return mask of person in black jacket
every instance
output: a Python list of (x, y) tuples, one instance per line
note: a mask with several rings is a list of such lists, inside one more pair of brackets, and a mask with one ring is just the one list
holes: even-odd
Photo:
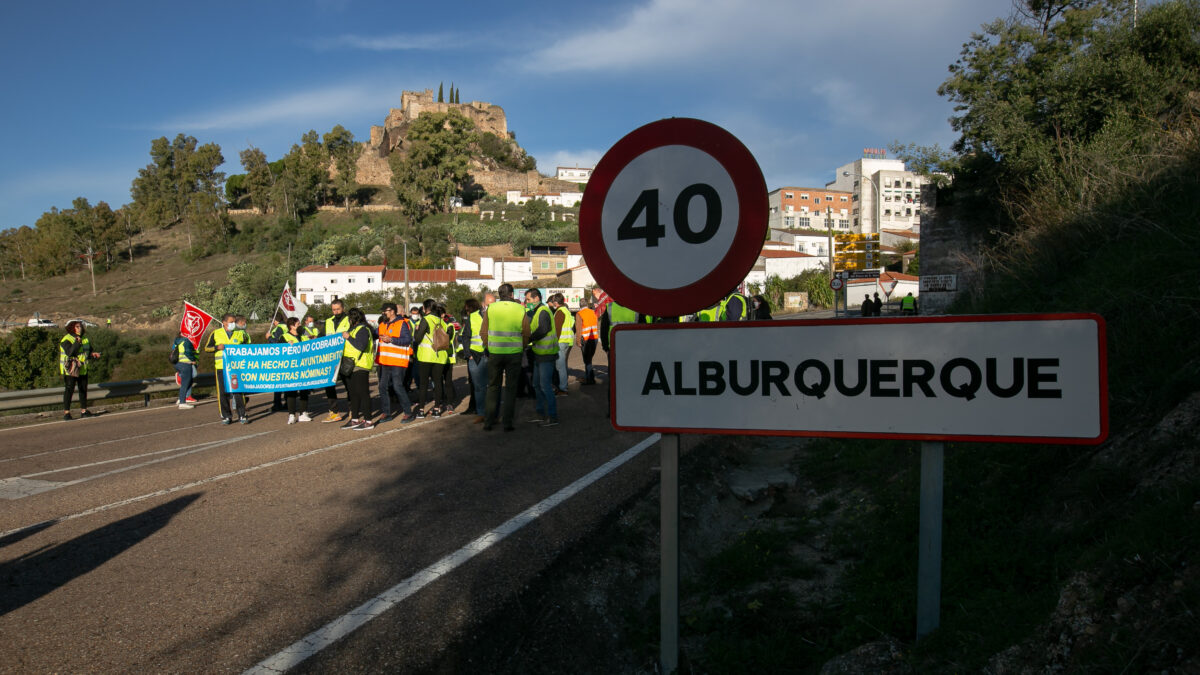
[(750, 316), (751, 320), (772, 320), (770, 303), (761, 295), (754, 295), (751, 301), (752, 311)]

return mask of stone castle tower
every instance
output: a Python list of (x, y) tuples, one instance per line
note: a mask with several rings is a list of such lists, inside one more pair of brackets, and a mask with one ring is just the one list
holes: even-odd
[(388, 163), (388, 156), (393, 152), (403, 152), (409, 126), (422, 114), (455, 111), (472, 121), (479, 132), (490, 132), (502, 138), (509, 138), (505, 111), (499, 106), (484, 102), (455, 103), (435, 102), (432, 89), (427, 89), (422, 92), (403, 91), (401, 95), (401, 107), (390, 109), (383, 126), (371, 126), (370, 135), (358, 162), (358, 182), (370, 185), (384, 185), (390, 183), (391, 173)]

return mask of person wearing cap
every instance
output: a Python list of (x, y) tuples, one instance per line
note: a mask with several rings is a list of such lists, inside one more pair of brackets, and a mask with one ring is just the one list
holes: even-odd
[[(399, 415), (402, 423), (412, 422), (416, 417), (411, 410), (412, 405), (403, 384), (411, 363), (413, 328), (407, 316), (400, 316), (396, 303), (388, 302), (382, 305), (378, 331), (379, 335), (378, 358), (380, 367), (379, 376), (379, 386), (381, 414), (381, 421), (389, 420)], [(391, 395), (394, 391), (399, 404), (399, 410), (393, 412), (391, 408)]]
[(64, 379), (64, 420), (71, 420), (70, 410), (74, 389), (78, 388), (81, 408), (81, 417), (91, 417), (92, 413), (87, 409), (88, 361), (100, 358), (100, 353), (92, 351), (89, 338), (84, 335), (85, 327), (82, 321), (72, 320), (67, 323), (66, 329), (67, 333), (59, 341), (59, 360), (60, 372)]

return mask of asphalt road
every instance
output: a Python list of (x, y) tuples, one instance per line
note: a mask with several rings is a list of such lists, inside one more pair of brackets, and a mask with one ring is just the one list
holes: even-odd
[[(604, 515), (657, 478), (658, 448), (643, 434), (617, 433), (604, 417), (606, 386), (582, 387), (573, 382), (568, 397), (558, 398), (562, 426), (545, 430), (528, 423), (533, 401), (519, 400), (516, 432), (483, 431), (468, 413), (357, 432), (318, 422), (287, 426), (285, 413), (269, 414), (270, 395), (252, 397), (250, 425), (221, 426), (214, 402), (190, 410), (162, 407), (0, 430), (0, 672), (243, 672), (262, 663), (266, 673), (303, 657), (295, 672), (399, 672), (424, 666), (459, 635), (515, 594), (570, 543), (585, 535)], [(575, 494), (558, 492), (587, 475), (591, 481)], [(458, 394), (466, 392), (464, 366), (458, 366)], [(326, 410), (323, 394), (310, 400), (317, 412)], [(575, 349), (572, 369), (583, 369)]]

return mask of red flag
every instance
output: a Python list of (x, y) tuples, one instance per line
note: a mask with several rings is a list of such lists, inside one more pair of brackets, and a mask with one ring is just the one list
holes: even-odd
[(213, 319), (212, 316), (195, 306), (185, 301), (185, 311), (180, 327), (180, 333), (191, 341), (194, 348), (199, 348), (200, 341), (206, 328)]
[(597, 306), (595, 310), (597, 316), (603, 315), (606, 310), (608, 305), (611, 301), (611, 299), (607, 293), (602, 290), (596, 300)]

